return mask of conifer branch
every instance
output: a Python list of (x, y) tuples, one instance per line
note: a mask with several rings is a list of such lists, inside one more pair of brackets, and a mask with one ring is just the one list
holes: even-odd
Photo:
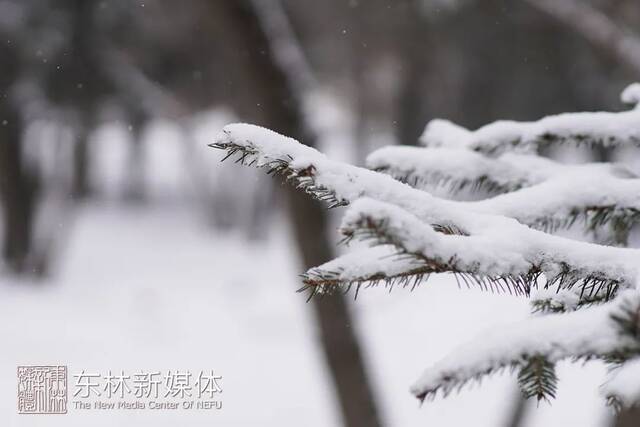
[(389, 173), (393, 177), (416, 187), (425, 184), (446, 185), (454, 192), (468, 187), (477, 190), (483, 187), (488, 190), (511, 193), (475, 202), (461, 202), (461, 206), (472, 210), (511, 217), (534, 228), (547, 232), (551, 232), (583, 223), (587, 231), (593, 231), (607, 224), (612, 224), (615, 236), (625, 235), (634, 223), (640, 219), (640, 179), (622, 166), (606, 164), (564, 165), (537, 156), (506, 154), (497, 159), (487, 158), (477, 153), (462, 149), (430, 149), (411, 147), (386, 147), (373, 153), (367, 160), (368, 167)]
[(551, 363), (543, 357), (539, 356), (534, 356), (529, 358), (526, 364), (520, 370), (518, 374), (518, 383), (523, 394), (527, 398), (535, 397), (538, 401), (543, 400), (549, 401), (555, 397), (558, 379), (555, 370), (555, 365)]
[(470, 210), (507, 216), (516, 219), (522, 223), (546, 232), (553, 232), (562, 228), (568, 228), (576, 224), (582, 224), (588, 232), (610, 224), (616, 233), (626, 233), (640, 218), (640, 179), (628, 179), (611, 176), (606, 173), (585, 170), (561, 175), (530, 187), (476, 202), (466, 202)]
[(618, 286), (610, 283), (599, 287), (560, 289), (538, 289), (531, 297), (532, 312), (540, 314), (561, 313), (573, 311), (596, 304), (601, 304), (610, 301), (615, 297), (618, 290)]
[[(496, 331), (489, 331), (476, 340), (462, 346), (427, 370), (412, 388), (412, 393), (421, 400), (434, 397), (438, 394), (446, 395), (472, 381), (508, 368), (518, 368), (526, 372), (521, 375), (520, 382), (525, 384), (529, 393), (544, 398), (552, 396), (555, 391), (554, 374), (541, 368), (565, 359), (589, 359), (597, 358), (605, 360), (615, 359), (625, 361), (637, 357), (640, 353), (640, 340), (636, 334), (620, 324), (636, 323), (640, 310), (640, 294), (634, 289), (622, 294), (609, 304), (587, 308), (574, 312), (536, 317)], [(538, 370), (538, 375), (532, 375), (531, 370)]]
[[(343, 206), (360, 197), (369, 197), (400, 206), (416, 215), (423, 221), (445, 227), (455, 227), (463, 232), (469, 232), (468, 227), (458, 220), (459, 213), (472, 211), (517, 219), (524, 224), (547, 231), (569, 226), (582, 219), (590, 229), (612, 220), (618, 228), (627, 228), (637, 220), (640, 201), (636, 196), (640, 181), (607, 176), (611, 172), (604, 167), (600, 176), (594, 169), (579, 170), (568, 178), (549, 180), (535, 186), (480, 202), (457, 202), (440, 200), (427, 193), (412, 188), (382, 174), (331, 160), (317, 151), (294, 140), (257, 127), (246, 125), (226, 126), (223, 136), (210, 146), (228, 151), (225, 159), (235, 156), (237, 163), (266, 168), (270, 173), (282, 175), (296, 186), (322, 201), (328, 202), (330, 207)], [(581, 188), (580, 192), (575, 192), (575, 186)]]
[(473, 132), (444, 120), (435, 120), (429, 123), (420, 139), (423, 145), (430, 147), (448, 147), (467, 148), (491, 156), (497, 156), (505, 152), (534, 152), (543, 147), (551, 145), (594, 146), (610, 147), (615, 146), (640, 146), (640, 109), (621, 112), (591, 112), (571, 113), (549, 116), (533, 122), (498, 121), (484, 126)]
[(314, 178), (315, 173), (315, 169), (313, 165), (301, 168), (297, 168), (292, 165), (294, 158), (288, 155), (283, 158), (271, 157), (262, 153), (258, 148), (247, 145), (238, 144), (233, 142), (219, 142), (208, 145), (213, 148), (225, 150), (226, 154), (222, 161), (229, 159), (235, 160), (235, 163), (245, 166), (254, 166), (267, 169), (267, 175), (278, 175), (282, 176), (297, 188), (305, 192), (320, 201), (328, 203), (330, 208), (347, 205), (348, 203), (347, 199), (339, 198), (333, 190), (321, 184), (317, 184)]
[[(535, 285), (542, 272), (534, 266), (527, 272), (522, 274), (499, 274), (483, 272), (479, 261), (465, 264), (452, 253), (434, 245), (428, 255), (421, 251), (410, 251), (396, 229), (391, 227), (389, 218), (376, 218), (365, 215), (351, 224), (344, 224), (341, 231), (349, 239), (355, 239), (371, 245), (373, 250), (377, 247), (394, 248), (386, 251), (387, 255), (381, 258), (366, 252), (355, 258), (349, 254), (318, 267), (309, 270), (304, 276), (304, 283), (312, 292), (312, 296), (316, 293), (323, 294), (338, 288), (343, 288), (366, 283), (366, 287), (382, 284), (391, 289), (396, 285), (413, 288), (428, 279), (432, 273), (452, 273), (459, 287), (465, 286), (469, 288), (475, 286), (487, 291), (520, 295), (528, 295), (531, 287)], [(425, 232), (424, 236), (437, 240), (439, 235), (431, 226), (425, 225), (423, 229), (414, 230), (419, 234)]]
[[(545, 143), (568, 142), (608, 145), (640, 143), (639, 109), (623, 113), (582, 113), (553, 116), (531, 123), (498, 122), (473, 132), (442, 121), (431, 122), (424, 139), (429, 146), (453, 145), (460, 153), (461, 168), (436, 158), (422, 159), (406, 151), (397, 159), (379, 154), (375, 169), (384, 170), (396, 177), (416, 176), (461, 188), (469, 185), (510, 192), (482, 201), (465, 202), (442, 200), (383, 174), (337, 162), (294, 140), (256, 126), (239, 124), (227, 126), (212, 147), (224, 150), (240, 164), (266, 168), (268, 173), (281, 175), (297, 187), (333, 207), (351, 204), (340, 227), (346, 241), (357, 240), (370, 244), (371, 248), (341, 257), (305, 272), (303, 283), (313, 296), (356, 288), (380, 285), (414, 288), (433, 273), (453, 273), (459, 284), (476, 285), (486, 290), (529, 295), (532, 288), (546, 291), (534, 297), (533, 308), (544, 315), (489, 333), (429, 368), (411, 389), (420, 400), (446, 394), (484, 376), (508, 369), (516, 370), (524, 395), (548, 400), (555, 395), (557, 380), (553, 366), (563, 359), (599, 359), (628, 370), (640, 356), (640, 294), (636, 288), (640, 251), (579, 242), (531, 229), (526, 224), (551, 231), (583, 220), (589, 230), (607, 224), (613, 228), (616, 236), (624, 236), (640, 216), (640, 180), (630, 178), (631, 174), (611, 165), (563, 166), (532, 156), (500, 153), (507, 151), (532, 152)], [(612, 405), (634, 405), (638, 398), (630, 399), (614, 380), (605, 394)], [(509, 163), (508, 159), (546, 164), (546, 169)], [(494, 160), (468, 150), (500, 156)], [(635, 88), (625, 98), (638, 99)], [(437, 151), (421, 149), (420, 155)], [(469, 169), (472, 160), (479, 167)]]
[[(518, 295), (529, 295), (531, 289), (539, 286), (545, 289), (552, 288), (557, 291), (575, 288), (583, 303), (612, 298), (622, 282), (619, 276), (612, 277), (592, 264), (570, 264), (557, 259), (552, 246), (533, 248), (518, 248), (497, 237), (478, 237), (455, 234), (449, 235), (436, 232), (432, 227), (398, 207), (375, 201), (363, 199), (355, 202), (345, 216), (341, 229), (346, 238), (362, 241), (372, 246), (388, 248), (378, 253), (374, 249), (353, 255), (349, 254), (310, 270), (304, 276), (305, 286), (320, 294), (332, 291), (339, 287), (343, 288), (368, 282), (372, 285), (383, 283), (387, 286), (416, 284), (433, 273), (453, 273), (459, 285), (477, 286), (484, 290), (495, 292), (508, 292)], [(495, 249), (489, 252), (485, 251), (486, 246)]]
[[(501, 159), (492, 159), (475, 152), (464, 149), (432, 148), (401, 146), (388, 146), (375, 151), (368, 156), (366, 162), (367, 167), (373, 170), (387, 174), (400, 181), (418, 189), (426, 189), (436, 187), (445, 187), (451, 194), (467, 189), (474, 191), (483, 190), (493, 193), (503, 193), (513, 191), (540, 182), (542, 176), (535, 176), (537, 169), (515, 167), (508, 162)], [(525, 160), (535, 156), (517, 156)]]
[[(269, 172), (282, 174), (302, 189), (322, 200), (329, 201), (331, 206), (342, 205), (365, 195), (398, 207), (402, 215), (408, 214), (412, 222), (404, 232), (411, 234), (413, 222), (424, 229), (428, 227), (429, 237), (436, 230), (440, 236), (453, 232), (470, 237), (464, 243), (477, 242), (478, 253), (485, 253), (484, 247), (504, 248), (502, 264), (491, 266), (489, 258), (484, 270), (457, 262), (454, 267), (449, 260), (460, 255), (455, 251), (450, 251), (448, 258), (439, 253), (437, 269), (476, 273), (482, 277), (496, 278), (501, 281), (509, 276), (517, 282), (524, 278), (537, 277), (543, 271), (547, 279), (546, 286), (570, 287), (579, 283), (582, 288), (627, 285), (635, 280), (637, 267), (638, 251), (599, 246), (548, 235), (531, 229), (505, 217), (488, 213), (478, 213), (478, 203), (445, 201), (409, 187), (381, 174), (330, 160), (317, 151), (268, 130), (250, 125), (233, 125), (225, 127), (224, 133), (213, 146), (227, 151), (227, 157), (237, 155), (237, 162), (268, 168)], [(523, 288), (527, 294), (532, 282), (528, 280)], [(410, 254), (416, 251), (406, 248), (401, 252)], [(515, 192), (500, 197), (512, 196), (520, 192)], [(396, 227), (396, 232), (402, 232), (401, 227)], [(496, 206), (484, 209), (490, 212)], [(430, 258), (432, 254), (426, 252), (425, 257)], [(503, 206), (519, 206), (506, 203)], [(519, 265), (512, 265), (515, 260)]]
[(460, 202), (463, 207), (473, 210), (510, 217), (539, 230), (550, 232), (582, 223), (587, 231), (593, 231), (607, 224), (612, 224), (613, 236), (625, 236), (633, 224), (640, 220), (640, 180), (631, 172), (622, 166), (607, 164), (563, 165), (538, 156), (509, 154), (493, 159), (465, 149), (420, 148), (414, 147), (386, 147), (371, 154), (367, 161), (368, 166), (378, 171), (386, 172), (395, 178), (419, 188), (427, 184), (448, 186), (451, 193), (467, 188), (511, 193), (475, 202)]
[(494, 159), (464, 148), (438, 148), (399, 146), (387, 146), (373, 152), (367, 157), (366, 164), (368, 168), (387, 174), (418, 189), (432, 188), (439, 186), (446, 187), (453, 193), (466, 189), (487, 191), (491, 193), (505, 193), (532, 186), (553, 178), (576, 174), (626, 178), (636, 177), (631, 171), (621, 165), (605, 163), (574, 165), (562, 164), (542, 156), (506, 153)]

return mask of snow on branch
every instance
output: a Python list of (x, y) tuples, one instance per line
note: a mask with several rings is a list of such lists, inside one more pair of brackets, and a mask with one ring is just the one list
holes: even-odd
[[(478, 286), (487, 290), (528, 295), (533, 287), (541, 291), (534, 298), (534, 309), (545, 314), (515, 325), (483, 334), (481, 339), (462, 347), (427, 370), (410, 390), (420, 400), (446, 394), (486, 375), (509, 368), (518, 371), (518, 380), (524, 396), (547, 400), (555, 395), (557, 384), (555, 362), (569, 358), (598, 358), (621, 366), (620, 372), (631, 370), (640, 354), (640, 293), (637, 288), (640, 250), (596, 245), (555, 236), (528, 227), (517, 220), (534, 224), (542, 218), (575, 220), (584, 214), (590, 223), (635, 220), (640, 210), (640, 181), (611, 166), (562, 167), (528, 156), (519, 156), (537, 164), (538, 177), (524, 175), (523, 182), (540, 181), (515, 191), (482, 201), (463, 202), (440, 199), (381, 173), (330, 160), (323, 154), (292, 139), (253, 125), (227, 125), (211, 146), (225, 151), (239, 163), (268, 169), (269, 173), (280, 174), (299, 188), (332, 206), (350, 205), (340, 226), (346, 242), (358, 240), (371, 246), (311, 269), (303, 275), (304, 286), (314, 295), (383, 283), (391, 288), (395, 285), (414, 287), (432, 273), (453, 273), (459, 285)], [(604, 393), (611, 403), (621, 407), (637, 400), (637, 390), (618, 374), (612, 376)], [(482, 159), (477, 169), (456, 179), (479, 177), (491, 168), (486, 163), (504, 162), (505, 182), (515, 182), (516, 168), (509, 169), (507, 159), (519, 159), (517, 154), (509, 154), (496, 159)], [(391, 155), (376, 161), (394, 167), (406, 164), (402, 159), (415, 158), (415, 170), (433, 161), (393, 149)], [(459, 167), (476, 160), (476, 153), (463, 149)], [(469, 131), (449, 127), (460, 136)], [(444, 168), (455, 168), (450, 159)], [(435, 154), (439, 150), (421, 150)], [(466, 142), (457, 148), (468, 148)], [(389, 161), (398, 152), (398, 159)]]
[[(530, 171), (525, 168), (515, 168), (507, 162), (496, 159), (487, 158), (478, 153), (463, 149), (439, 148), (425, 148), (405, 146), (387, 146), (373, 152), (366, 158), (366, 166), (373, 170), (385, 173), (400, 181), (408, 184), (415, 188), (427, 188), (431, 186), (446, 186), (453, 193), (467, 188), (476, 189), (485, 189), (492, 192), (509, 192), (532, 184), (545, 178), (536, 175), (536, 169)], [(519, 156), (526, 160), (535, 156)]]
[(339, 290), (349, 291), (354, 286), (356, 290), (355, 295), (357, 299), (360, 286), (375, 287), (382, 283), (391, 291), (396, 286), (405, 287), (410, 286), (412, 290), (433, 272), (421, 259), (411, 256), (403, 256), (393, 245), (380, 245), (348, 253), (324, 264), (310, 269), (302, 275), (304, 287), (300, 291), (310, 290), (310, 298)]
[(488, 158), (478, 153), (463, 149), (428, 148), (391, 146), (383, 148), (371, 154), (367, 160), (367, 165), (374, 170), (387, 173), (394, 177), (415, 187), (429, 185), (447, 185), (454, 191), (469, 187), (475, 189), (481, 188), (512, 193), (476, 202), (460, 202), (466, 209), (511, 217), (524, 224), (546, 231), (554, 231), (559, 228), (566, 228), (581, 220), (591, 231), (609, 222), (622, 232), (626, 232), (640, 217), (640, 180), (631, 178), (636, 176), (621, 165), (606, 164), (564, 165), (538, 156), (507, 153), (497, 158)]
[(499, 121), (486, 125), (473, 132), (445, 120), (437, 119), (430, 122), (419, 139), (424, 146), (433, 147), (467, 148), (487, 155), (496, 156), (507, 151), (526, 152), (533, 152), (542, 146), (553, 144), (616, 146), (630, 145), (640, 146), (640, 108), (623, 112), (590, 112), (568, 113), (549, 116), (533, 122)]
[(469, 208), (474, 211), (490, 213), (515, 218), (520, 222), (541, 230), (550, 231), (568, 227), (579, 221), (584, 222), (588, 229), (592, 230), (609, 223), (621, 231), (628, 231), (634, 223), (640, 220), (640, 179), (621, 178), (606, 172), (600, 173), (593, 167), (573, 170), (533, 186), (480, 201), (466, 202)]
[(626, 87), (621, 94), (621, 102), (632, 105), (636, 108), (640, 108), (640, 83), (633, 83)]
[[(342, 233), (349, 239), (356, 239), (371, 244), (372, 249), (346, 255), (309, 271), (305, 276), (305, 284), (322, 293), (337, 287), (367, 282), (375, 284), (382, 281), (391, 286), (397, 283), (414, 286), (431, 273), (453, 272), (460, 283), (475, 284), (485, 289), (495, 291), (514, 291), (518, 294), (528, 294), (529, 286), (540, 275), (540, 271), (534, 268), (516, 254), (503, 254), (503, 258), (486, 253), (477, 246), (478, 242), (469, 242), (460, 235), (439, 232), (399, 207), (370, 199), (360, 199), (354, 203), (345, 216), (341, 228)], [(371, 252), (384, 248), (378, 255)]]
[[(595, 358), (627, 360), (640, 354), (640, 339), (638, 318), (640, 314), (640, 294), (634, 289), (623, 293), (611, 303), (568, 313), (540, 316), (505, 327), (486, 331), (478, 339), (461, 346), (426, 370), (411, 388), (411, 392), (419, 399), (433, 398), (439, 393), (445, 396), (469, 382), (508, 368), (521, 369), (520, 384), (533, 387), (529, 391), (541, 398), (552, 397), (555, 388), (554, 375), (548, 371), (550, 365), (567, 358)], [(531, 368), (538, 371), (537, 381)], [(538, 361), (538, 366), (529, 366), (533, 361)], [(545, 392), (544, 381), (550, 381)], [(540, 394), (535, 393), (536, 387)]]
[(398, 205), (413, 213), (423, 221), (445, 228), (455, 228), (456, 219), (451, 217), (450, 208), (456, 206), (454, 202), (438, 199), (425, 192), (417, 190), (386, 175), (362, 168), (331, 160), (318, 151), (295, 140), (258, 126), (243, 124), (232, 124), (225, 127), (222, 132), (210, 146), (228, 152), (224, 160), (236, 156), (236, 163), (268, 169), (268, 173), (280, 174), (296, 186), (319, 200), (329, 203), (329, 207), (344, 206), (361, 197), (368, 197)]
[(537, 289), (530, 297), (533, 312), (542, 314), (570, 312), (584, 307), (609, 301), (616, 290), (609, 287), (587, 290), (574, 287), (573, 288), (557, 289)]
[(627, 408), (640, 404), (640, 356), (625, 362), (609, 372), (608, 377), (602, 388), (602, 393), (606, 398), (609, 404), (618, 409)]
[[(267, 168), (274, 173), (281, 173), (300, 188), (333, 206), (345, 205), (359, 198), (366, 197), (388, 203), (379, 209), (370, 202), (358, 205), (372, 207), (372, 212), (362, 214), (389, 214), (391, 218), (373, 217), (373, 224), (383, 223), (393, 225), (395, 220), (419, 224), (425, 249), (436, 249), (436, 253), (413, 251), (415, 229), (395, 227), (373, 230), (387, 233), (379, 238), (379, 244), (391, 244), (406, 254), (421, 254), (427, 259), (422, 259), (432, 271), (475, 272), (478, 277), (494, 277), (503, 280), (503, 276), (508, 276), (517, 281), (543, 272), (547, 280), (547, 286), (557, 283), (562, 287), (570, 287), (579, 282), (583, 288), (635, 284), (639, 252), (635, 250), (600, 246), (549, 235), (532, 229), (502, 215), (496, 215), (493, 208), (468, 202), (457, 202), (439, 199), (425, 192), (414, 189), (382, 174), (331, 160), (316, 150), (274, 132), (252, 125), (237, 124), (226, 126), (212, 147), (227, 150), (227, 157), (237, 155), (237, 162)], [(344, 283), (360, 281), (358, 277), (341, 275), (339, 279)], [(493, 202), (505, 211), (516, 205), (504, 202)], [(495, 248), (490, 257), (485, 251), (488, 247)], [(448, 234), (463, 235), (455, 238), (445, 239)], [(430, 264), (435, 254), (437, 263)], [(538, 208), (529, 204), (532, 211)], [(388, 209), (400, 208), (392, 212)]]
[[(512, 217), (525, 224), (553, 230), (560, 225), (569, 225), (581, 218), (586, 219), (588, 224), (595, 226), (616, 218), (621, 225), (634, 222), (638, 215), (638, 181), (606, 176), (612, 174), (624, 175), (606, 167), (573, 167), (576, 173), (571, 175), (571, 179), (549, 182), (481, 202), (457, 202), (440, 200), (427, 193), (416, 190), (378, 173), (331, 160), (316, 150), (301, 144), (294, 140), (256, 126), (240, 125), (228, 125), (213, 146), (227, 151), (229, 156), (237, 155), (240, 163), (269, 168), (271, 172), (283, 174), (301, 188), (321, 200), (329, 202), (331, 207), (344, 205), (360, 197), (369, 197), (398, 205), (411, 212), (426, 222), (443, 226), (457, 225), (459, 229), (464, 230), (450, 210), (461, 211), (471, 210), (489, 214)], [(537, 170), (543, 170), (544, 159), (528, 159), (531, 165), (537, 165)], [(620, 188), (613, 192), (608, 188), (619, 184)], [(547, 174), (552, 174), (551, 167), (547, 162)]]
[(454, 148), (427, 148), (404, 146), (387, 146), (373, 152), (367, 158), (366, 164), (369, 169), (388, 174), (400, 181), (419, 189), (445, 185), (453, 193), (468, 188), (473, 190), (482, 189), (496, 193), (509, 192), (540, 183), (548, 179), (571, 173), (583, 171), (584, 175), (598, 174), (625, 177), (633, 177), (632, 173), (620, 165), (605, 163), (574, 165), (561, 164), (548, 158), (532, 155), (506, 153), (497, 158), (491, 158), (470, 150)]
[(495, 291), (508, 291), (526, 295), (541, 282), (544, 288), (556, 286), (562, 290), (578, 285), (583, 294), (612, 296), (620, 284), (628, 285), (635, 283), (637, 250), (606, 247), (560, 238), (531, 230), (513, 221), (506, 221), (500, 230), (488, 228), (484, 232), (468, 235), (443, 233), (398, 206), (366, 198), (355, 201), (344, 217), (340, 231), (348, 238), (367, 242), (373, 246), (390, 245), (396, 248), (397, 258), (390, 256), (385, 260), (359, 262), (359, 258), (340, 258), (311, 270), (307, 274), (305, 284), (309, 286), (317, 285), (324, 288), (368, 281), (393, 280), (401, 275), (453, 272), (460, 283), (478, 285), (483, 289)]

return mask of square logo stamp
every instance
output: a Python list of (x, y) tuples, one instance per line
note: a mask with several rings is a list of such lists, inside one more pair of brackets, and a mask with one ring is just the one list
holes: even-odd
[(18, 390), (18, 414), (67, 414), (67, 366), (57, 365), (51, 366), (18, 366), (17, 370)]

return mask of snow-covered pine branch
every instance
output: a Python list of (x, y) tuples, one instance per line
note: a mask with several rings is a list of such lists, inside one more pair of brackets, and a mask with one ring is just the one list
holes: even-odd
[(621, 178), (607, 173), (597, 173), (595, 169), (584, 168), (560, 175), (533, 186), (480, 201), (466, 202), (470, 210), (507, 216), (516, 219), (520, 222), (541, 230), (552, 231), (570, 226), (577, 222), (582, 222), (591, 230), (610, 223), (618, 231), (627, 232), (633, 224), (640, 220), (640, 179)]
[(580, 173), (586, 176), (594, 174), (624, 178), (634, 178), (634, 174), (622, 165), (606, 163), (568, 165), (559, 163), (551, 159), (535, 155), (506, 153), (496, 158), (487, 157), (477, 152), (459, 148), (434, 148), (403, 146), (386, 146), (373, 152), (367, 157), (366, 164), (369, 169), (388, 174), (398, 180), (419, 189), (427, 189), (442, 185), (453, 193), (466, 189), (476, 190), (481, 189), (494, 193), (505, 193), (532, 186), (563, 175), (576, 175)]
[[(319, 199), (327, 202), (333, 207), (345, 205), (360, 197), (369, 197), (398, 205), (418, 216), (423, 221), (445, 227), (452, 225), (464, 230), (450, 211), (465, 212), (470, 210), (491, 215), (508, 216), (524, 224), (548, 230), (571, 224), (582, 218), (591, 228), (613, 219), (621, 226), (632, 223), (639, 218), (640, 203), (638, 188), (640, 181), (609, 176), (606, 168), (602, 167), (602, 176), (595, 173), (597, 169), (575, 167), (575, 173), (558, 178), (558, 182), (547, 182), (488, 200), (476, 202), (447, 201), (436, 198), (425, 192), (414, 189), (382, 174), (331, 160), (321, 153), (294, 140), (257, 126), (243, 124), (227, 125), (213, 147), (226, 150), (229, 156), (238, 155), (237, 162), (249, 165), (269, 168), (270, 172), (283, 174), (300, 188)], [(610, 192), (609, 185), (615, 188), (620, 183), (620, 188)]]
[(380, 281), (410, 283), (410, 276), (447, 272), (455, 274), (459, 284), (476, 285), (488, 290), (528, 295), (531, 288), (540, 285), (544, 288), (570, 289), (577, 284), (585, 298), (609, 298), (620, 284), (625, 286), (635, 282), (636, 265), (640, 252), (635, 250), (607, 247), (570, 240), (532, 230), (513, 221), (503, 221), (500, 231), (489, 226), (485, 230), (469, 235), (451, 234), (440, 231), (398, 206), (366, 198), (355, 201), (344, 216), (341, 231), (347, 238), (360, 240), (375, 246), (387, 245), (395, 248), (395, 255), (391, 252), (349, 254), (308, 271), (305, 276), (305, 285), (319, 288), (314, 291), (329, 292), (333, 287)]
[[(640, 295), (635, 289), (621, 293), (614, 301), (605, 305), (587, 308), (574, 312), (535, 317), (509, 326), (487, 331), (478, 339), (461, 346), (427, 369), (411, 388), (412, 393), (421, 400), (434, 397), (439, 393), (446, 395), (469, 382), (508, 368), (530, 370), (520, 374), (521, 386), (535, 385), (545, 381), (551, 381), (548, 387), (538, 387), (539, 394), (535, 394), (539, 399), (551, 397), (545, 391), (555, 391), (554, 376), (549, 371), (549, 366), (564, 359), (575, 358), (625, 361), (640, 355), (640, 325), (637, 320), (640, 315)], [(629, 388), (615, 383), (609, 385), (609, 394), (629, 396)], [(530, 369), (538, 369), (538, 374), (532, 373)], [(524, 389), (525, 394), (536, 391)], [(531, 361), (537, 362), (531, 367)], [(634, 382), (637, 387), (637, 377)]]
[[(606, 164), (566, 165), (532, 154), (504, 153), (495, 159), (471, 150), (463, 143), (457, 148), (384, 147), (371, 154), (367, 160), (367, 166), (376, 171), (384, 172), (401, 181), (421, 190), (443, 184), (454, 192), (468, 187), (474, 191), (481, 188), (496, 192), (513, 192), (508, 194), (476, 202), (467, 202), (463, 207), (471, 210), (510, 217), (535, 228), (550, 232), (583, 222), (588, 230), (594, 230), (606, 224), (611, 224), (617, 245), (623, 242), (630, 227), (640, 219), (640, 180), (630, 171), (621, 165)], [(456, 145), (465, 139), (456, 135), (467, 132), (447, 122), (435, 121), (432, 126), (446, 130), (435, 134), (451, 134), (449, 145)]]
[[(640, 146), (640, 109), (637, 108), (629, 111), (619, 112), (589, 112), (567, 113), (549, 116), (533, 122), (497, 121), (472, 131), (445, 120), (437, 119), (429, 123), (420, 139), (422, 145), (430, 147), (466, 148), (489, 155), (494, 156), (510, 151), (525, 152), (534, 152), (541, 146), (557, 144), (616, 146)], [(634, 86), (630, 86), (623, 92), (625, 102), (634, 103), (633, 94), (638, 94)]]
[[(493, 291), (528, 295), (533, 287), (539, 290), (533, 299), (533, 308), (542, 315), (469, 345), (429, 369), (411, 390), (421, 399), (446, 394), (472, 380), (510, 367), (519, 371), (518, 380), (525, 396), (546, 399), (554, 396), (557, 382), (554, 364), (566, 358), (598, 358), (618, 365), (621, 373), (630, 370), (640, 351), (640, 295), (636, 289), (640, 250), (602, 246), (555, 236), (530, 228), (526, 224), (550, 228), (585, 217), (590, 227), (609, 221), (627, 228), (640, 213), (640, 181), (627, 171), (611, 164), (566, 166), (528, 154), (500, 153), (505, 148), (531, 152), (538, 144), (519, 143), (526, 140), (521, 132), (515, 144), (491, 140), (498, 149), (481, 149), (473, 140), (474, 133), (442, 121), (430, 125), (431, 145), (448, 148), (388, 148), (371, 156), (369, 165), (397, 176), (419, 174), (431, 179), (434, 171), (454, 183), (489, 181), (510, 192), (482, 201), (456, 201), (441, 199), (378, 172), (334, 161), (321, 153), (294, 140), (257, 126), (238, 124), (226, 126), (211, 146), (227, 151), (226, 158), (235, 157), (238, 163), (266, 168), (269, 173), (280, 174), (301, 189), (332, 206), (350, 205), (340, 228), (347, 241), (357, 239), (371, 245), (309, 270), (304, 276), (305, 287), (311, 289), (311, 295), (376, 284), (414, 286), (433, 273), (454, 273), (459, 285), (476, 286)], [(597, 113), (590, 129), (586, 122), (594, 117), (568, 115), (564, 118), (511, 126), (514, 135), (529, 127), (565, 129), (564, 139), (587, 132), (586, 139), (602, 144), (614, 141), (636, 142), (637, 121), (633, 127), (629, 113)], [(633, 404), (635, 390), (614, 373), (604, 392), (611, 404), (622, 406)], [(602, 128), (603, 114), (614, 122), (626, 114), (625, 127), (618, 123)], [(634, 100), (635, 89), (629, 89), (624, 98)], [(497, 158), (484, 157), (485, 153), (498, 154)]]
[[(409, 217), (439, 235), (450, 234), (467, 235), (472, 238), (464, 243), (478, 241), (483, 245), (497, 244), (508, 249), (505, 256), (518, 256), (527, 263), (518, 266), (508, 265), (510, 258), (501, 260), (500, 268), (491, 269), (484, 264), (474, 270), (478, 278), (510, 274), (515, 281), (537, 272), (544, 272), (550, 284), (558, 280), (569, 285), (585, 280), (585, 285), (596, 281), (613, 285), (634, 283), (639, 251), (604, 247), (557, 237), (533, 230), (503, 215), (497, 215), (494, 211), (506, 212), (518, 209), (517, 204), (494, 200), (495, 208), (481, 202), (459, 202), (439, 199), (425, 192), (414, 189), (382, 174), (331, 160), (316, 150), (305, 146), (292, 139), (253, 125), (236, 124), (227, 126), (212, 146), (226, 150), (229, 156), (238, 155), (237, 162), (267, 168), (271, 172), (283, 174), (302, 189), (333, 206), (345, 205), (354, 200), (365, 197), (394, 205)], [(364, 278), (342, 274), (325, 276), (344, 283), (362, 282)], [(453, 272), (463, 264), (454, 265), (446, 264), (448, 259), (441, 255), (439, 269)], [(521, 211), (523, 216), (539, 210), (545, 207), (544, 199), (538, 199), (538, 204)], [(468, 269), (475, 260), (470, 257), (462, 267)], [(518, 191), (500, 197), (515, 197), (520, 204)], [(425, 230), (427, 240), (434, 234)], [(375, 274), (376, 278), (387, 279), (385, 275)], [(473, 273), (469, 270), (460, 269), (462, 273)], [(319, 277), (316, 273), (310, 272), (310, 277)], [(557, 209), (560, 204), (556, 203), (553, 209)], [(393, 231), (401, 231), (399, 227)]]
[(425, 192), (414, 189), (386, 175), (329, 159), (325, 155), (310, 147), (306, 146), (291, 138), (286, 137), (264, 128), (246, 124), (232, 124), (225, 127), (211, 147), (227, 151), (226, 159), (236, 155), (236, 163), (268, 169), (268, 173), (281, 174), (298, 187), (319, 200), (329, 203), (329, 207), (343, 206), (362, 197), (368, 197), (398, 205), (411, 212), (423, 221), (443, 227), (455, 226), (456, 219), (451, 217), (450, 210), (456, 206), (456, 202), (438, 199)]
[(354, 286), (356, 298), (361, 286), (374, 287), (382, 283), (391, 290), (396, 286), (406, 287), (410, 285), (412, 289), (424, 280), (433, 271), (418, 258), (411, 256), (402, 256), (393, 245), (378, 245), (368, 248), (352, 251), (326, 263), (310, 269), (302, 275), (304, 286), (301, 290), (310, 290), (310, 297), (331, 292), (342, 289), (347, 292)]

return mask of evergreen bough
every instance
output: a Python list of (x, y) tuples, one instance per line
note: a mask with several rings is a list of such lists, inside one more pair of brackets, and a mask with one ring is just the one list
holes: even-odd
[[(515, 370), (524, 397), (551, 400), (557, 392), (556, 362), (563, 360), (601, 360), (612, 368), (602, 389), (605, 399), (616, 409), (636, 405), (640, 400), (640, 293), (637, 288), (640, 250), (625, 248), (629, 231), (640, 218), (640, 178), (621, 165), (603, 163), (568, 166), (538, 155), (540, 148), (551, 145), (640, 146), (640, 107), (622, 112), (570, 113), (547, 117), (535, 122), (497, 121), (473, 132), (441, 119), (428, 124), (418, 147), (388, 146), (369, 155), (366, 169), (331, 160), (316, 150), (264, 128), (245, 124), (227, 125), (212, 145), (237, 163), (267, 169), (267, 173), (282, 176), (293, 185), (331, 207), (348, 206), (340, 228), (344, 244), (356, 239), (370, 245), (311, 269), (301, 276), (311, 298), (339, 291), (379, 285), (413, 287), (425, 282), (431, 274), (453, 273), (459, 285), (531, 297), (532, 317), (467, 344), (427, 369), (410, 390), (420, 401), (446, 395), (470, 382), (506, 369)], [(586, 233), (598, 233), (600, 245), (552, 235), (556, 230), (582, 224)], [(429, 190), (445, 188), (451, 195), (470, 190), (485, 198), (471, 202), (433, 197)], [(623, 101), (636, 104), (640, 86), (634, 83), (623, 94)]]

